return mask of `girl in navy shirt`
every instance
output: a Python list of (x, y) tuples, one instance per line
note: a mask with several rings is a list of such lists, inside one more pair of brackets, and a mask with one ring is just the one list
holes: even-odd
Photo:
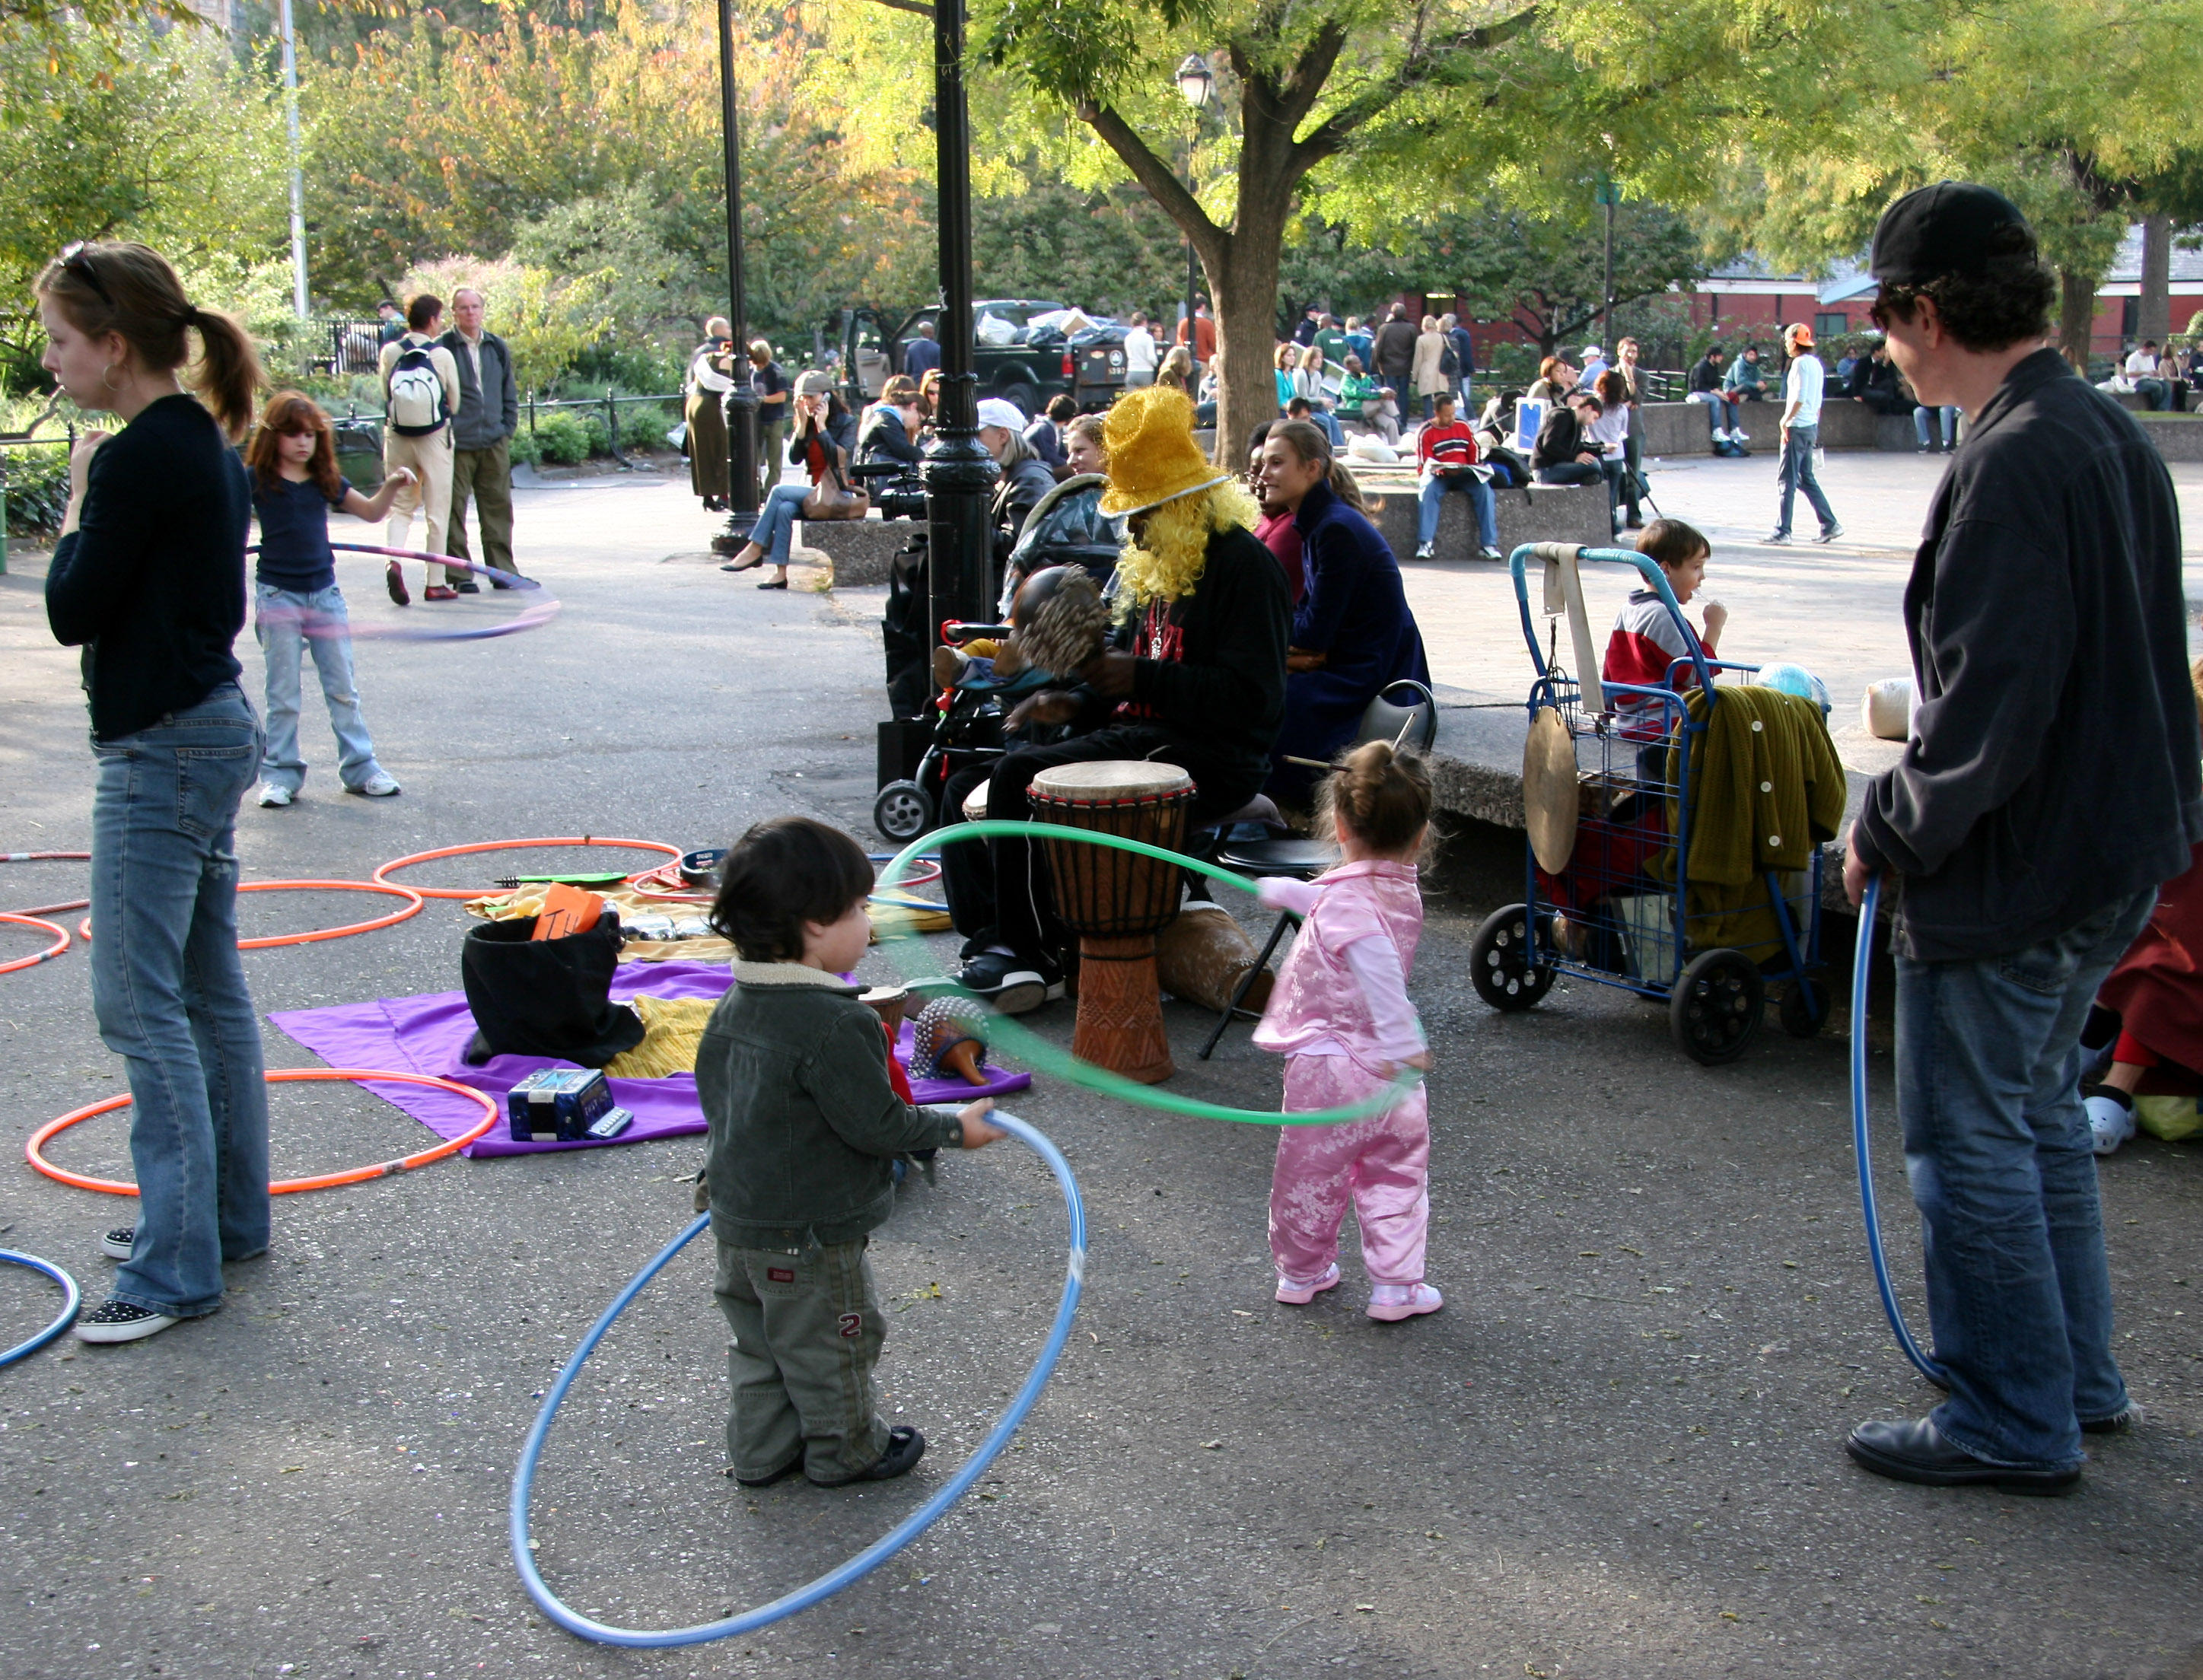
[(360, 494), (337, 470), (333, 432), (326, 415), (310, 398), (292, 390), (275, 393), (245, 452), (261, 539), (256, 575), (255, 631), (266, 658), (265, 746), (257, 804), (277, 809), (292, 805), (307, 771), (299, 745), (302, 654), (310, 645), (340, 750), (339, 777), (346, 792), (377, 798), (398, 794), (401, 786), (379, 766), (357, 699), (346, 604), (336, 582), (327, 522), (332, 506), (364, 521), (381, 521), (400, 486), (414, 481), (410, 469), (393, 468), (373, 498)]

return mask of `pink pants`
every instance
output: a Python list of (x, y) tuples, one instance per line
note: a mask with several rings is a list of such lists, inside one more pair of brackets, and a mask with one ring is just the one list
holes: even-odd
[[(1427, 1176), (1429, 1135), (1426, 1093), (1420, 1085), (1389, 1112), (1338, 1124), (1281, 1127), (1270, 1204), (1269, 1235), (1279, 1275), (1303, 1283), (1318, 1278), (1337, 1259), (1338, 1231), (1350, 1196), (1360, 1223), (1365, 1270), (1372, 1283), (1413, 1284), (1424, 1277), (1428, 1211)], [(1286, 1112), (1304, 1112), (1344, 1105), (1369, 1097), (1385, 1085), (1345, 1056), (1318, 1055), (1288, 1058), (1282, 1106)]]

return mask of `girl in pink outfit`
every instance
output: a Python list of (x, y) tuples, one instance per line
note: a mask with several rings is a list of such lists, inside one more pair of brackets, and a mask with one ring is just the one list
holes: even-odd
[[(1311, 883), (1271, 877), (1260, 882), (1262, 902), (1303, 918), (1254, 1041), (1287, 1056), (1282, 1107), (1288, 1114), (1343, 1106), (1384, 1090), (1403, 1065), (1427, 1070), (1430, 1058), (1405, 986), (1423, 919), (1416, 868), (1432, 810), (1432, 784), (1423, 763), (1378, 741), (1354, 750), (1324, 782), (1319, 810), (1329, 811), (1344, 859)], [(1356, 1122), (1281, 1127), (1268, 1221), (1280, 1302), (1302, 1306), (1340, 1282), (1337, 1237), (1350, 1195), (1358, 1217), (1373, 1318), (1391, 1322), (1438, 1310), (1443, 1297), (1424, 1281), (1429, 1140), (1426, 1093), (1419, 1085), (1388, 1111)]]

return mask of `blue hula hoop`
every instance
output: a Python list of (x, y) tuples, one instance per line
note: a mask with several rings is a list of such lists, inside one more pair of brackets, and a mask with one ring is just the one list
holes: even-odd
[(553, 1594), (535, 1565), (529, 1531), (529, 1507), (534, 1475), (552, 1423), (566, 1394), (591, 1353), (633, 1300), (688, 1242), (709, 1228), (709, 1214), (698, 1217), (624, 1287), (583, 1337), (554, 1381), (521, 1450), (509, 1506), (509, 1539), (514, 1563), (531, 1598), (546, 1617), (572, 1634), (597, 1642), (639, 1648), (670, 1648), (700, 1644), (752, 1632), (810, 1608), (863, 1577), (932, 1526), (966, 1493), (1010, 1439), (1041, 1394), (1066, 1345), (1082, 1289), (1087, 1239), (1083, 1200), (1070, 1164), (1049, 1139), (1020, 1118), (998, 1110), (989, 1119), (1034, 1150), (1052, 1171), (1064, 1200), (1068, 1222), (1069, 1258), (1063, 1288), (1049, 1337), (1021, 1388), (980, 1446), (941, 1488), (890, 1531), (859, 1554), (794, 1590), (761, 1606), (712, 1623), (660, 1631), (613, 1627), (574, 1611)]
[(1868, 1115), (1866, 1060), (1866, 1027), (1872, 940), (1879, 906), (1880, 879), (1869, 876), (1861, 905), (1852, 980), (1850, 1059), (1853, 1135), (1865, 1231), (1876, 1284), (1886, 1316), (1905, 1356), (1929, 1382), (1947, 1387), (1947, 1376), (1942, 1368), (1921, 1351), (1905, 1321), (1885, 1257), (1873, 1180)]
[(0, 1353), (0, 1368), (30, 1356), (61, 1335), (74, 1323), (81, 1300), (79, 1288), (70, 1274), (50, 1261), (16, 1251), (0, 1248), (0, 1262), (22, 1266), (38, 1272), (57, 1283), (63, 1291), (63, 1304), (57, 1316), (37, 1335)]

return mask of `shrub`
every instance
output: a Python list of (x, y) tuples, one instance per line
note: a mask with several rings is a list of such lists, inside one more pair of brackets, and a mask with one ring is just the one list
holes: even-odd
[(545, 457), (540, 436), (528, 427), (524, 420), (508, 443), (510, 459), (513, 464), (539, 465)]
[[(591, 455), (594, 440), (591, 428), (571, 411), (559, 410), (540, 417), (535, 434), (543, 459), (562, 464), (578, 464)], [(594, 433), (601, 434), (602, 421), (597, 421)]]
[(65, 447), (26, 449), (10, 448), (5, 451), (7, 526), (10, 535), (33, 536), (50, 534), (58, 529), (66, 510), (68, 493), (68, 459)]
[(611, 437), (602, 410), (594, 409), (570, 411), (584, 428), (588, 455), (603, 456), (611, 454)]
[(619, 436), (622, 449), (663, 451), (668, 447), (667, 434), (677, 419), (662, 406), (652, 404), (634, 404), (623, 407), (619, 412)]

